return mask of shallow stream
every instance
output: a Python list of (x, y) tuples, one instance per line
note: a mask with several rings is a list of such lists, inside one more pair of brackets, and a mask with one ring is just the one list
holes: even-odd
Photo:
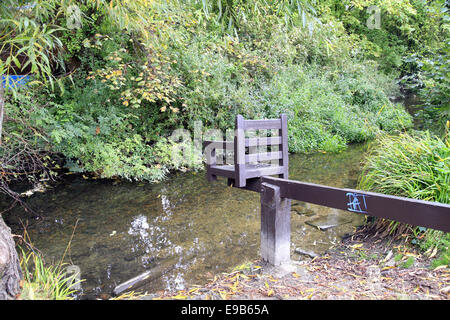
[[(23, 233), (21, 225), (25, 225), (32, 242), (41, 251), (48, 262), (58, 262), (66, 252), (65, 261), (79, 267), (83, 280), (80, 298), (95, 298), (111, 294), (115, 286), (148, 270), (155, 270), (152, 281), (139, 290), (151, 293), (167, 289), (178, 290), (195, 284), (202, 285), (216, 273), (229, 271), (234, 267), (259, 258), (260, 204), (259, 194), (228, 187), (224, 178), (212, 183), (207, 181), (203, 172), (195, 173), (190, 172), (171, 175), (166, 181), (157, 184), (137, 183), (109, 180), (86, 180), (79, 176), (71, 176), (44, 193), (37, 193), (26, 201), (43, 218), (35, 219), (24, 213), (21, 208), (16, 208), (4, 218), (14, 233)], [(293, 251), (297, 248), (318, 253), (322, 253), (364, 221), (364, 217), (354, 213), (293, 201), (291, 223), (292, 259), (306, 259)], [(359, 164), (367, 145), (352, 145), (346, 151), (336, 154), (291, 155), (289, 175), (292, 179), (338, 187), (355, 188), (360, 168)], [(340, 224), (323, 231), (312, 225), (317, 223)]]

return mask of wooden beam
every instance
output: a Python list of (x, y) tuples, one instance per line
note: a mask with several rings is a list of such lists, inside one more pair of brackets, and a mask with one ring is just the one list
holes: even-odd
[(263, 120), (244, 120), (244, 130), (248, 130), (253, 129), (260, 130), (281, 129), (281, 120), (279, 119), (265, 119)]
[(261, 258), (273, 265), (277, 266), (290, 261), (290, 222), (291, 200), (286, 198), (281, 198), (280, 193), (280, 187), (268, 184), (269, 183), (261, 183), (261, 190)]
[(363, 191), (351, 189), (343, 189), (314, 184), (265, 176), (261, 178), (261, 183), (266, 183), (280, 187), (280, 197), (292, 199), (339, 209), (402, 222), (416, 226), (420, 226), (450, 232), (450, 205), (436, 202), (432, 202)]
[(247, 138), (245, 141), (245, 145), (248, 146), (254, 146), (273, 145), (277, 145), (281, 144), (282, 141), (280, 136), (276, 136), (274, 137), (263, 137), (251, 138)]
[(245, 170), (245, 140), (244, 123), (244, 119), (241, 115), (237, 115), (236, 118), (235, 130), (234, 145), (234, 154), (235, 176), (235, 183), (237, 187), (244, 187), (246, 183)]
[(281, 151), (276, 151), (278, 152), (271, 152), (259, 153), (249, 154), (245, 156), (246, 162), (247, 163), (252, 162), (267, 161), (272, 160), (281, 159), (282, 157), (283, 156)]

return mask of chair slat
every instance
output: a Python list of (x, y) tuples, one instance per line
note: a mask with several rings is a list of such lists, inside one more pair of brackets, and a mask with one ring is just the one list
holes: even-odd
[(280, 129), (281, 129), (282, 125), (281, 123), (281, 119), (267, 119), (263, 120), (244, 120), (244, 130), (256, 129), (259, 130)]
[(247, 138), (245, 141), (245, 145), (248, 147), (254, 146), (273, 145), (278, 145), (282, 143), (282, 137), (278, 136), (274, 137), (263, 137), (251, 138)]
[(212, 148), (217, 149), (230, 149), (230, 150), (234, 149), (234, 142), (232, 141), (204, 141), (203, 144), (203, 148), (205, 148), (213, 144)]
[(276, 152), (274, 152), (260, 153), (250, 154), (246, 155), (246, 163), (260, 161), (264, 161), (280, 159), (282, 158), (282, 152), (280, 151)]
[(261, 176), (269, 175), (282, 174), (284, 169), (283, 167), (272, 167), (268, 166), (270, 167), (253, 168), (246, 171), (246, 178), (263, 177)]

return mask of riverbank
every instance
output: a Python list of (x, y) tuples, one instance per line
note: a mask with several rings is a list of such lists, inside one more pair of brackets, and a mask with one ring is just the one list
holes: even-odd
[(370, 235), (363, 227), (354, 234), (330, 249), (324, 254), (312, 259), (294, 255), (290, 265), (275, 268), (258, 261), (238, 266), (234, 271), (211, 276), (211, 280), (206, 286), (194, 286), (177, 292), (161, 291), (156, 294), (142, 297), (144, 299), (155, 299), (234, 300), (262, 300), (266, 299), (283, 300), (444, 300), (450, 299), (450, 269), (446, 266), (441, 266), (434, 269), (430, 268), (432, 255), (421, 252), (404, 241), (395, 241)]

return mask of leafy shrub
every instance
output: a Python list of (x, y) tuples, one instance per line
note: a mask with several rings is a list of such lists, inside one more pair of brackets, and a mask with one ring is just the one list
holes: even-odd
[(417, 92), (421, 102), (419, 115), (424, 121), (425, 127), (437, 132), (442, 133), (442, 128), (444, 128), (444, 124), (450, 117), (450, 106), (448, 102), (450, 99), (450, 81), (448, 75), (450, 72), (450, 62), (448, 58), (450, 50), (450, 43), (447, 42), (444, 47), (440, 52), (436, 52), (429, 58), (420, 59), (418, 63), (420, 66), (418, 73), (418, 79), (420, 86)]
[[(378, 80), (375, 76), (373, 80), (361, 75), (361, 71), (355, 72), (348, 71), (336, 76), (335, 72), (320, 71), (320, 67), (316, 66), (308, 68), (297, 66), (291, 66), (281, 70), (274, 75), (270, 82), (265, 83), (256, 101), (264, 108), (266, 117), (276, 117), (283, 112), (288, 114), (289, 138), (290, 151), (295, 152), (309, 152), (317, 150), (341, 150), (345, 143), (360, 142), (372, 139), (381, 129), (390, 132), (411, 128), (412, 124), (412, 118), (401, 106), (392, 104), (384, 91), (376, 88)], [(368, 66), (364, 73), (372, 71)], [(372, 94), (366, 92), (377, 92)], [(334, 143), (335, 147), (331, 147)]]
[[(359, 183), (359, 188), (366, 190), (388, 194), (430, 201), (435, 201), (445, 203), (450, 203), (449, 193), (450, 179), (450, 151), (448, 140), (444, 141), (428, 132), (417, 132), (411, 134), (404, 133), (396, 136), (382, 135), (376, 141), (368, 150)], [(424, 228), (411, 226), (397, 222), (393, 222), (383, 219), (377, 219), (374, 228), (382, 233), (396, 235), (409, 234), (417, 241), (418, 235), (422, 235)], [(421, 237), (421, 244), (423, 248), (437, 247), (441, 252), (448, 264), (448, 233), (429, 229)]]
[(395, 136), (383, 135), (379, 137), (368, 151), (360, 181), (359, 186), (366, 190), (372, 190), (383, 193), (445, 203), (449, 203), (449, 197), (450, 149), (442, 140), (426, 132), (417, 132), (411, 135), (406, 133)]
[[(338, 152), (348, 143), (365, 141), (374, 137), (382, 130), (390, 132), (411, 128), (411, 117), (399, 106), (393, 105), (388, 98), (396, 94), (392, 79), (381, 74), (375, 64), (359, 60), (360, 38), (348, 35), (342, 23), (313, 19), (314, 8), (302, 2), (300, 11), (287, 2), (283, 9), (274, 3), (256, 2), (253, 6), (242, 2), (226, 3), (236, 9), (242, 5), (233, 33), (221, 26), (220, 10), (209, 3), (210, 11), (198, 1), (172, 2), (134, 0), (120, 6), (116, 1), (110, 2), (112, 9), (102, 0), (98, 6), (86, 1), (80, 2), (83, 28), (58, 32), (64, 46), (71, 77), (65, 81), (65, 91), (58, 96), (43, 89), (38, 100), (45, 108), (34, 114), (52, 149), (67, 158), (66, 166), (72, 171), (93, 172), (103, 177), (117, 176), (129, 179), (160, 180), (170, 170), (198, 169), (200, 160), (191, 144), (185, 142), (186, 162), (177, 162), (169, 135), (177, 128), (193, 129), (194, 121), (201, 121), (204, 127), (224, 130), (233, 128), (235, 115), (239, 113), (250, 119), (278, 117), (281, 112), (288, 115), (290, 152), (311, 152), (315, 151)], [(286, 21), (282, 12), (290, 12), (292, 20)]]

